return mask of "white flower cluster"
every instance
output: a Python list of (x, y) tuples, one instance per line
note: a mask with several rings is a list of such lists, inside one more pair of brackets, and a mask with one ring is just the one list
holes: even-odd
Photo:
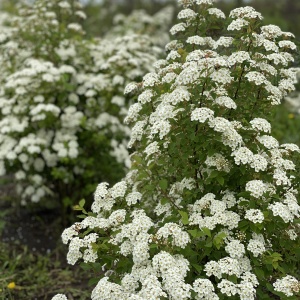
[(300, 289), (300, 283), (297, 279), (290, 275), (287, 275), (281, 279), (277, 279), (275, 283), (273, 284), (274, 288), (276, 291), (284, 293), (287, 296), (292, 296), (295, 294), (293, 293), (298, 293)]
[(127, 16), (122, 14), (118, 14), (114, 16), (113, 21), (113, 26), (107, 33), (105, 37), (109, 39), (113, 39), (117, 36), (131, 35), (137, 33), (149, 36), (151, 40), (155, 45), (164, 47), (169, 41), (169, 37), (167, 32), (171, 26), (172, 21), (174, 13), (174, 7), (170, 5), (163, 8), (153, 15), (149, 15), (143, 10), (134, 10), (131, 14)]
[[(207, 228), (211, 230), (215, 229), (218, 224), (219, 224), (231, 230), (237, 227), (240, 220), (240, 216), (236, 213), (227, 209), (231, 207), (231, 202), (227, 203), (224, 201), (219, 200), (215, 200), (215, 195), (211, 193), (204, 195), (201, 199), (197, 200), (194, 204), (190, 206), (191, 215), (190, 216), (190, 225), (197, 225), (201, 228)], [(209, 209), (211, 215), (203, 216), (202, 210), (206, 209), (205, 210)]]
[[(84, 241), (86, 228), (94, 229), (101, 238), (97, 255), (100, 262), (109, 261), (110, 268), (99, 282), (92, 294), (92, 299), (156, 299), (163, 298), (172, 300), (201, 299), (210, 300), (233, 297), (244, 300), (253, 300), (257, 298), (256, 289), (261, 282), (256, 263), (264, 267), (265, 257), (283, 251), (279, 245), (279, 238), (294, 235), (289, 230), (296, 227), (291, 223), (300, 215), (297, 197), (298, 188), (294, 173), (296, 166), (292, 160), (299, 154), (299, 147), (291, 144), (280, 145), (271, 135), (271, 124), (262, 117), (293, 87), (292, 72), (288, 70), (289, 54), (284, 47), (279, 48), (280, 34), (276, 37), (265, 33), (273, 31), (265, 27), (260, 31), (259, 22), (263, 17), (250, 7), (233, 10), (230, 16), (233, 20), (226, 33), (227, 37), (206, 37), (207, 31), (203, 32), (201, 24), (226, 24), (220, 11), (212, 8), (213, 0), (179, 0), (184, 9), (179, 15), (180, 23), (171, 28), (171, 33), (179, 38), (167, 45), (168, 57), (155, 63), (155, 70), (143, 77), (142, 83), (128, 85), (126, 92), (137, 95), (137, 103), (130, 108), (126, 120), (133, 123), (132, 133), (129, 145), (136, 150), (131, 156), (132, 166), (126, 177), (111, 188), (104, 182), (98, 186), (92, 206), (93, 220), (89, 216), (75, 227), (68, 228), (63, 237), (65, 242), (71, 241), (68, 247), (77, 253), (77, 239)], [(197, 35), (187, 36), (187, 32), (197, 32)], [(109, 249), (100, 249), (103, 242)], [(274, 42), (277, 48), (271, 47), (269, 42)], [(80, 252), (85, 251), (85, 243)], [(109, 250), (111, 258), (106, 258)]]
[[(120, 179), (123, 173), (130, 164), (129, 155), (126, 147), (131, 130), (121, 123), (127, 112), (127, 104), (123, 92), (125, 85), (152, 70), (152, 65), (162, 51), (154, 45), (149, 36), (132, 33), (122, 37), (89, 40), (84, 37), (80, 24), (74, 24), (75, 18), (85, 17), (78, 1), (39, 0), (30, 5), (21, 6), (18, 17), (13, 17), (8, 22), (7, 33), (0, 46), (0, 61), (4, 63), (0, 79), (0, 173), (15, 172), (16, 181), (20, 183), (17, 189), (24, 204), (29, 200), (36, 202), (48, 195), (59, 194), (62, 199), (68, 190), (64, 187), (67, 183), (70, 191), (77, 180), (81, 186), (90, 184), (90, 178), (85, 178), (86, 165), (94, 166), (93, 179), (114, 181)], [(117, 168), (111, 179), (104, 174), (105, 164), (109, 166), (113, 163)], [(96, 148), (105, 149), (99, 158), (94, 155)], [(163, 26), (167, 26), (162, 21), (163, 15), (159, 15), (158, 22)], [(30, 180), (38, 175), (40, 180)], [(130, 93), (136, 86), (132, 88), (126, 88)], [(14, 50), (8, 50), (14, 44)], [(56, 15), (59, 10), (62, 16)], [(36, 43), (37, 38), (41, 43)]]

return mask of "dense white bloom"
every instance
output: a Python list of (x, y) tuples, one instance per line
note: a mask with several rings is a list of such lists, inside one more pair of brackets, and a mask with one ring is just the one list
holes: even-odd
[(296, 230), (290, 229), (286, 231), (286, 232), (291, 240), (296, 240), (298, 238), (298, 234), (294, 231)]
[(124, 94), (128, 94), (131, 93), (137, 89), (137, 84), (135, 83), (130, 83), (125, 87)]
[(222, 155), (218, 153), (217, 153), (212, 156), (207, 158), (205, 162), (206, 165), (212, 167), (216, 167), (217, 170), (221, 171), (230, 172), (231, 166), (230, 162)]
[(287, 48), (293, 50), (295, 50), (297, 48), (295, 44), (296, 43), (294, 43), (290, 41), (279, 41), (279, 47), (282, 48)]
[(263, 156), (259, 154), (255, 154), (254, 156), (253, 154), (253, 159), (251, 163), (250, 162), (250, 167), (251, 167), (256, 171), (254, 172), (265, 171), (267, 169), (268, 163), (267, 159), (263, 157)]
[(293, 296), (294, 294), (294, 292), (299, 292), (299, 281), (294, 277), (290, 275), (287, 275), (281, 279), (277, 279), (273, 284), (274, 288), (276, 291), (284, 293), (287, 296)]
[(173, 35), (177, 34), (179, 32), (184, 32), (185, 30), (185, 23), (180, 23), (175, 25), (170, 29), (170, 33)]
[(267, 187), (265, 183), (263, 181), (259, 180), (253, 180), (248, 182), (247, 183), (245, 189), (250, 192), (251, 196), (256, 197), (254, 198), (259, 198), (267, 191)]
[(208, 11), (209, 14), (212, 15), (217, 16), (215, 17), (225, 19), (226, 16), (225, 15), (220, 9), (214, 8), (209, 8)]
[(271, 125), (267, 120), (260, 118), (254, 118), (251, 122), (250, 120), (251, 127), (255, 130), (267, 133), (270, 133), (271, 131)]
[(158, 153), (159, 153), (159, 146), (157, 141), (155, 141), (151, 143), (145, 148), (144, 152), (146, 153), (146, 158), (147, 158), (153, 154)]
[(262, 144), (268, 149), (278, 148), (279, 147), (279, 143), (278, 142), (274, 137), (266, 135), (262, 135), (264, 136), (259, 136), (258, 135), (257, 140)]
[(262, 19), (262, 15), (258, 12), (252, 7), (248, 6), (243, 7), (237, 8), (236, 8), (231, 11), (229, 15), (232, 18), (241, 18), (254, 19), (259, 18), (257, 19)]
[(212, 260), (205, 264), (204, 271), (205, 271), (207, 276), (209, 277), (213, 275), (218, 278), (221, 278), (222, 276), (221, 268), (217, 262)]
[(225, 279), (222, 279), (220, 283), (218, 283), (218, 288), (220, 289), (221, 293), (228, 295), (226, 296), (231, 296), (236, 294), (237, 292), (237, 285), (232, 282)]
[(254, 257), (258, 257), (258, 256), (263, 254), (266, 250), (264, 243), (256, 239), (250, 239), (248, 243), (247, 248), (248, 251), (252, 252), (252, 253)]
[(227, 96), (222, 96), (215, 99), (215, 103), (219, 104), (218, 105), (226, 107), (230, 109), (236, 109), (237, 107), (236, 103), (229, 97)]
[(241, 30), (241, 29), (249, 24), (249, 22), (243, 19), (237, 19), (235, 20), (234, 20), (228, 25), (227, 30), (230, 31), (237, 30)]
[(212, 299), (210, 300), (218, 299), (218, 298), (214, 291), (216, 291), (215, 290), (214, 286), (210, 280), (206, 279), (202, 279), (198, 278), (200, 279), (196, 279), (193, 284), (193, 289), (197, 294), (197, 298), (195, 299)]
[(129, 193), (126, 197), (126, 201), (128, 205), (133, 205), (137, 203), (141, 200), (142, 196), (142, 194), (138, 192), (133, 192)]
[(283, 204), (284, 203), (280, 203), (276, 202), (278, 203), (270, 204), (268, 208), (271, 210), (274, 216), (278, 216), (282, 218), (285, 223), (292, 222), (294, 218), (294, 217), (291, 213), (287, 205)]
[(264, 216), (262, 212), (258, 209), (250, 209), (246, 211), (245, 218), (249, 220), (254, 223), (262, 223), (264, 220)]
[(159, 79), (157, 74), (153, 73), (150, 73), (146, 74), (143, 78), (143, 86), (146, 87), (152, 87), (159, 82)]
[(207, 108), (196, 108), (191, 114), (191, 120), (194, 121), (200, 121), (198, 122), (203, 123), (207, 120), (212, 120), (214, 115), (214, 113), (211, 109)]
[(245, 253), (245, 249), (244, 245), (239, 242), (241, 241), (235, 240), (232, 241), (226, 245), (225, 249), (228, 254), (233, 258), (238, 258), (243, 257)]
[(170, 235), (172, 238), (172, 244), (179, 247), (184, 248), (185, 248), (188, 243), (190, 242), (190, 238), (187, 232), (185, 232), (180, 228), (178, 224), (174, 223), (166, 223), (165, 225), (158, 230), (156, 235), (158, 239), (164, 238), (166, 241)]
[(254, 155), (253, 154), (251, 150), (250, 150), (246, 147), (240, 147), (240, 148), (232, 152), (232, 154), (231, 154), (234, 158), (234, 160), (237, 165), (244, 164), (248, 164), (252, 163)]
[(58, 294), (53, 297), (52, 296), (52, 300), (68, 300), (66, 296), (63, 294)]
[[(132, 169), (124, 179), (110, 188), (105, 184), (100, 184), (97, 188), (92, 209), (96, 216), (89, 216), (74, 228), (64, 232), (64, 242), (71, 241), (68, 259), (72, 264), (79, 259), (86, 261), (97, 261), (107, 250), (100, 247), (94, 252), (79, 232), (94, 228), (101, 237), (92, 236), (91, 240), (101, 243), (105, 240), (115, 264), (120, 284), (109, 282), (108, 278), (101, 279), (93, 292), (92, 299), (126, 299), (136, 300), (155, 299), (184, 300), (189, 299), (216, 300), (220, 297), (233, 297), (245, 300), (257, 299), (256, 290), (260, 280), (252, 273), (253, 263), (248, 257), (261, 257), (269, 248), (278, 252), (276, 239), (284, 236), (292, 242), (295, 238), (296, 227), (289, 223), (300, 216), (294, 177), (290, 173), (297, 168), (292, 160), (291, 151), (300, 151), (295, 145), (280, 146), (278, 141), (270, 135), (272, 125), (266, 120), (255, 116), (262, 116), (270, 106), (276, 104), (293, 87), (295, 79), (293, 71), (285, 70), (292, 57), (282, 51), (293, 44), (279, 46), (281, 33), (275, 38), (268, 35), (274, 28), (254, 29), (252, 25), (263, 17), (252, 8), (248, 7), (233, 10), (230, 15), (233, 20), (227, 29), (230, 33), (228, 37), (208, 36), (196, 22), (210, 24), (209, 20), (220, 23), (225, 14), (211, 6), (213, 0), (179, 0), (185, 8), (178, 15), (181, 21), (171, 29), (171, 34), (178, 34), (178, 40), (167, 44), (167, 58), (156, 63), (153, 71), (144, 76), (142, 83), (131, 85), (126, 91), (137, 92), (137, 103), (132, 105), (127, 114), (126, 122), (134, 122), (129, 146), (136, 146), (132, 155)], [(267, 216), (271, 212), (287, 223), (280, 233), (265, 232), (270, 227), (262, 228), (265, 222), (275, 222), (277, 218)], [(205, 263), (203, 269), (195, 254), (201, 246), (209, 250), (203, 252)], [(87, 92), (92, 99), (95, 86), (83, 86), (80, 97)], [(129, 260), (129, 269), (122, 271), (122, 262)], [(104, 129), (111, 121), (100, 122)], [(35, 193), (37, 187), (33, 186), (29, 193)], [(119, 85), (120, 78), (115, 78), (115, 84)], [(237, 51), (248, 47), (250, 51)], [(114, 270), (109, 270), (106, 275), (113, 274)], [(192, 280), (191, 273), (198, 275)], [(279, 81), (271, 80), (275, 75)]]
[(124, 293), (123, 288), (119, 285), (108, 281), (108, 277), (103, 277), (98, 283), (94, 289), (93, 289), (91, 297), (92, 300), (108, 299), (115, 300), (124, 299)]
[(266, 77), (262, 74), (258, 72), (254, 71), (250, 71), (252, 72), (248, 72), (245, 76), (245, 78), (247, 78), (249, 82), (253, 82), (256, 85), (261, 85), (265, 83), (267, 83), (267, 81)]
[(191, 9), (189, 8), (185, 9), (184, 9), (180, 11), (178, 15), (178, 19), (192, 19), (196, 17), (197, 15), (197, 13)]

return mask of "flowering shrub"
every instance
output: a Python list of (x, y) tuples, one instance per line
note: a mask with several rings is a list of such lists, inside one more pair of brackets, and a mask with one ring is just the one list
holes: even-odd
[(132, 166), (124, 179), (111, 187), (106, 183), (100, 183), (95, 192), (91, 212), (87, 213), (80, 202), (85, 218), (64, 231), (62, 235), (63, 243), (69, 244), (68, 263), (73, 264), (80, 260), (103, 275), (91, 295), (92, 300), (192, 299), (269, 299), (273, 293), (283, 299), (298, 299), (300, 286), (297, 276), (297, 263), (299, 256), (299, 148), (293, 144), (280, 144), (271, 134), (271, 126), (268, 120), (273, 106), (278, 105), (283, 97), (293, 89), (297, 70), (289, 67), (295, 46), (290, 40), (294, 36), (273, 25), (261, 26), (262, 15), (249, 6), (232, 10), (228, 18), (218, 9), (212, 6), (214, 0), (179, 0), (183, 8), (178, 15), (179, 23), (172, 27), (171, 33), (177, 38), (166, 46), (168, 54), (166, 59), (157, 61), (155, 71), (144, 76), (142, 83), (128, 85), (124, 92), (137, 97), (137, 102), (130, 107), (125, 122), (133, 124), (129, 146), (134, 146), (136, 150), (131, 156)]
[(49, 195), (59, 196), (68, 205), (74, 200), (91, 193), (95, 188), (94, 183), (96, 178), (100, 181), (117, 182), (125, 173), (125, 166), (129, 167), (129, 159), (126, 146), (130, 130), (122, 122), (130, 101), (123, 93), (124, 87), (128, 82), (141, 79), (144, 74), (150, 71), (161, 50), (153, 46), (150, 38), (144, 35), (133, 34), (111, 40), (103, 39), (87, 39), (81, 26), (76, 20), (85, 19), (85, 15), (78, 1), (38, 0), (31, 6), (20, 6), (17, 16), (12, 16), (6, 23), (6, 28), (0, 33), (0, 59), (1, 63), (0, 94), (0, 175), (13, 172), (18, 183), (17, 191), (25, 204), (26, 199), (36, 202)]
[(118, 14), (114, 17), (113, 22), (114, 25), (110, 31), (106, 35), (106, 37), (110, 37), (121, 36), (129, 34), (136, 34), (136, 33), (149, 35), (154, 44), (159, 45), (163, 47), (169, 40), (169, 36), (168, 31), (171, 26), (174, 12), (174, 6), (166, 6), (152, 16), (147, 14), (144, 10), (134, 10), (128, 17), (122, 14)]

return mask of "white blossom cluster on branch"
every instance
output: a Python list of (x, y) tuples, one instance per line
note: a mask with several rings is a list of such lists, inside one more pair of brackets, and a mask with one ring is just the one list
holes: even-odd
[(136, 300), (168, 299), (173, 300), (198, 299), (268, 299), (273, 292), (283, 296), (299, 295), (299, 280), (290, 274), (294, 262), (299, 231), (299, 147), (293, 144), (281, 144), (271, 135), (270, 112), (294, 87), (297, 69), (288, 67), (293, 60), (295, 45), (291, 40), (294, 36), (273, 25), (261, 26), (262, 15), (249, 6), (232, 10), (228, 18), (219, 10), (213, 7), (213, 0), (179, 0), (184, 9), (178, 15), (180, 22), (172, 27), (171, 33), (176, 38), (166, 46), (168, 54), (166, 59), (157, 61), (155, 71), (145, 75), (141, 83), (129, 83), (124, 93), (137, 98), (137, 102), (130, 107), (125, 122), (133, 125), (129, 147), (134, 146), (136, 150), (131, 156), (132, 166), (124, 179), (111, 187), (106, 183), (100, 183), (95, 191), (93, 207), (84, 220), (73, 225), (62, 233), (64, 244), (69, 243), (68, 262), (74, 264), (81, 259), (89, 265), (96, 261), (103, 265), (103, 274), (91, 295), (93, 300), (115, 299)]
[[(30, 5), (20, 5), (17, 16), (3, 16), (3, 25), (0, 29), (0, 61), (1, 65), (0, 86), (0, 174), (13, 173), (18, 184), (17, 191), (24, 203), (29, 199), (35, 203), (48, 195), (72, 198), (72, 193), (76, 193), (77, 200), (91, 192), (91, 187), (87, 187), (96, 178), (113, 182), (119, 180), (129, 166), (129, 156), (126, 147), (130, 131), (129, 126), (121, 124), (131, 100), (122, 93), (125, 85), (134, 80), (140, 80), (144, 74), (152, 70), (152, 65), (161, 54), (162, 50), (154, 44), (149, 36), (136, 33), (109, 39), (96, 38), (92, 39), (86, 37), (81, 25), (86, 17), (79, 1), (39, 0)], [(116, 169), (109, 174), (109, 168)]]

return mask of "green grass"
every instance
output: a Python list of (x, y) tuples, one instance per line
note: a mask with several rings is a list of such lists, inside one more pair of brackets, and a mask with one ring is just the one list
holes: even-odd
[(13, 245), (8, 245), (4, 243), (0, 243), (0, 300), (8, 299), (12, 300), (30, 299), (47, 300), (52, 298), (55, 294), (60, 293), (66, 294), (71, 299), (89, 299), (92, 288), (87, 286), (89, 275), (78, 266), (73, 267), (67, 266), (64, 262), (66, 249), (63, 250), (59, 247), (50, 254), (43, 255), (34, 253), (25, 246), (19, 245), (16, 243)]

